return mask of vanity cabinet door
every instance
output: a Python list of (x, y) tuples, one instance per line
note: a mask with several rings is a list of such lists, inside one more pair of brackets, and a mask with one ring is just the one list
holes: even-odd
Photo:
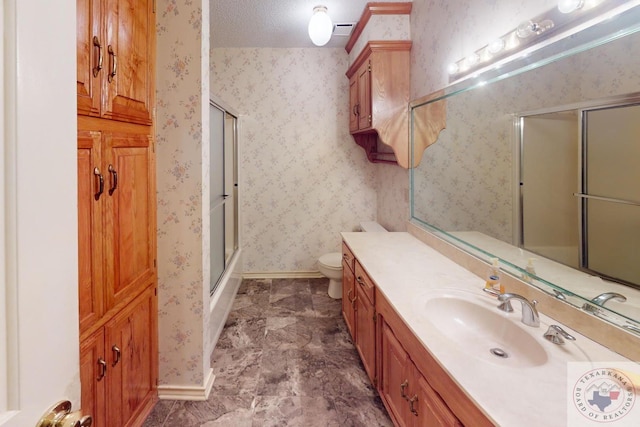
[(409, 382), (411, 373), (409, 369), (411, 362), (408, 355), (387, 324), (384, 320), (381, 323), (381, 353), (380, 364), (381, 380), (379, 390), (381, 397), (394, 421), (395, 425), (404, 427), (409, 425), (413, 420), (410, 416), (408, 401), (409, 397)]
[(413, 426), (418, 427), (429, 427), (433, 426), (452, 427), (462, 427), (461, 423), (453, 414), (437, 393), (432, 388), (414, 365), (413, 385), (415, 389), (410, 390), (410, 411), (414, 417)]
[(342, 313), (347, 327), (352, 338), (355, 340), (355, 302), (357, 297), (355, 293), (355, 277), (346, 260), (343, 259), (342, 264), (343, 270), (342, 309)]
[(361, 285), (356, 284), (356, 320), (355, 324), (356, 330), (355, 344), (364, 366), (365, 370), (374, 386), (377, 384), (375, 372), (375, 345), (376, 329), (375, 310), (373, 305), (367, 296)]

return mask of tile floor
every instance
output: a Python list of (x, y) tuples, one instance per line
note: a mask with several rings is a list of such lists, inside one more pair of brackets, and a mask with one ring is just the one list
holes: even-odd
[(370, 384), (341, 316), (341, 301), (329, 298), (327, 294), (328, 279), (269, 279), (243, 281), (222, 334), (212, 355), (212, 365), (216, 378), (209, 399), (203, 402), (160, 401), (142, 427), (194, 427), (217, 426), (242, 427), (291, 426), (309, 427), (348, 426), (393, 426), (378, 395)]

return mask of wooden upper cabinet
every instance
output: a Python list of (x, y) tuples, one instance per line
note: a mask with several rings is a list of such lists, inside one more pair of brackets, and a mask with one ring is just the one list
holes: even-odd
[(153, 8), (153, 0), (77, 0), (78, 23), (77, 28), (77, 57), (78, 65), (77, 76), (78, 114), (148, 125), (152, 124), (154, 81), (153, 77), (155, 34)]
[(78, 115), (100, 116), (101, 90), (101, 72), (100, 67), (104, 66), (104, 38), (101, 31), (100, 19), (101, 15), (101, 0), (77, 0), (77, 101)]
[(350, 111), (349, 128), (350, 132), (354, 132), (358, 130), (359, 122), (359, 117), (357, 109), (358, 107), (358, 82), (357, 75), (355, 75), (350, 78), (349, 83), (349, 99)]
[(152, 72), (155, 59), (154, 53), (155, 33), (153, 14), (153, 0), (106, 0), (106, 39), (107, 45), (106, 58), (106, 93), (104, 97), (103, 116), (113, 119), (146, 124), (151, 124), (152, 113), (153, 77)]
[(363, 147), (371, 161), (375, 161), (376, 157), (371, 155), (371, 151), (376, 149), (376, 138), (393, 150), (398, 164), (404, 167), (409, 167), (408, 145), (408, 107), (410, 92), (410, 57), (411, 41), (369, 41), (346, 72), (350, 82), (350, 131), (357, 143)]

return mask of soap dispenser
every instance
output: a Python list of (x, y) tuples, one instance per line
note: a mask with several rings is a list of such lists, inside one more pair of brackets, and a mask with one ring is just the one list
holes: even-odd
[(499, 258), (491, 258), (492, 265), (489, 270), (485, 286), (485, 290), (486, 289), (492, 290), (500, 293), (500, 294), (504, 293), (504, 288), (501, 283), (500, 279)]
[(525, 272), (522, 275), (522, 279), (526, 282), (530, 284), (531, 284), (533, 280), (533, 276), (537, 275), (536, 274), (535, 268), (533, 263), (537, 260), (534, 258), (528, 258), (527, 264), (525, 268)]

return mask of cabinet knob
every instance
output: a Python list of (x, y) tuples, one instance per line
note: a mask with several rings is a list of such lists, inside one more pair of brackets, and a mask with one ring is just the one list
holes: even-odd
[(102, 46), (97, 36), (93, 36), (93, 44), (98, 50), (98, 57), (96, 66), (93, 69), (93, 77), (97, 77), (100, 71), (103, 67), (103, 53)]
[(98, 167), (95, 167), (93, 173), (94, 175), (97, 179), (98, 186), (98, 190), (94, 195), (95, 201), (99, 200), (100, 197), (104, 190), (104, 179)]
[(405, 394), (405, 390), (408, 385), (408, 380), (405, 380), (404, 382), (400, 384), (401, 392), (401, 397), (405, 399), (406, 400), (408, 400), (408, 396)]
[(102, 380), (105, 377), (107, 369), (107, 364), (105, 360), (101, 358), (99, 358), (97, 364), (98, 362), (99, 367), (99, 371), (98, 375), (97, 380), (98, 381)]
[(415, 403), (418, 399), (418, 397), (419, 396), (415, 395), (409, 400), (410, 409), (411, 413), (416, 416), (418, 416), (418, 412), (417, 411), (414, 407), (414, 401)]
[(108, 170), (112, 176), (112, 183), (111, 187), (108, 191), (109, 195), (113, 195), (114, 191), (117, 189), (118, 183), (118, 176), (117, 172), (111, 163), (110, 165), (109, 163)]
[(111, 58), (110, 65), (111, 63), (111, 70), (109, 73), (108, 78), (108, 82), (111, 83), (116, 75), (117, 71), (117, 57), (114, 50), (113, 49), (112, 45), (108, 45), (108, 53)]

